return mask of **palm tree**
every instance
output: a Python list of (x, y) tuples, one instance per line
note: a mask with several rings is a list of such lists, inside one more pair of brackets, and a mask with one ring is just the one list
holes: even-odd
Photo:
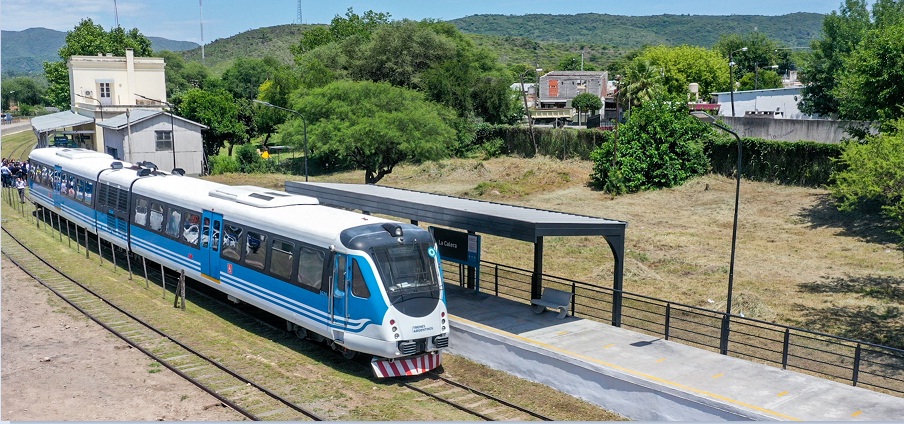
[(625, 95), (629, 107), (637, 106), (644, 102), (654, 98), (664, 90), (663, 83), (663, 69), (652, 65), (648, 60), (632, 62), (626, 73)]

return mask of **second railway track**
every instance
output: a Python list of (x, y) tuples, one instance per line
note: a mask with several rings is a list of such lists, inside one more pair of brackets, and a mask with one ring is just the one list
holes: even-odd
[(280, 396), (260, 384), (245, 377), (173, 338), (113, 304), (37, 256), (4, 228), (3, 254), (30, 276), (46, 287), (59, 297), (99, 324), (125, 341), (251, 420), (323, 420), (317, 414)]

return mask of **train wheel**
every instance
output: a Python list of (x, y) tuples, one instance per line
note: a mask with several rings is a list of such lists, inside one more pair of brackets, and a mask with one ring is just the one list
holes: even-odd
[(306, 329), (300, 326), (295, 326), (294, 328), (294, 332), (296, 336), (300, 339), (304, 339), (308, 337), (308, 333)]
[(341, 349), (342, 355), (345, 359), (350, 360), (354, 359), (357, 353), (357, 352), (347, 349), (342, 348), (344, 349)]

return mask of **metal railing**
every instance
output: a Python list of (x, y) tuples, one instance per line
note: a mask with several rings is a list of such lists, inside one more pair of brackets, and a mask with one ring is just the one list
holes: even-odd
[[(904, 350), (736, 315), (728, 316), (724, 313), (623, 291), (622, 327), (719, 353), (723, 328), (728, 329), (728, 355), (765, 364), (806, 373), (898, 396), (904, 396)], [(570, 315), (611, 323), (614, 290), (560, 277), (543, 274), (543, 286), (570, 292), (574, 295)], [(487, 261), (481, 261), (479, 291), (516, 301), (529, 304), (531, 295), (531, 271)], [(445, 261), (443, 265), (445, 282), (467, 286), (465, 266)]]

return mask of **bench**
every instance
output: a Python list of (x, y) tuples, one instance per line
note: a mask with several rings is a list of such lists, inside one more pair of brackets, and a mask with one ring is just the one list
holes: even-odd
[(532, 299), (533, 311), (537, 314), (541, 314), (548, 308), (556, 309), (559, 311), (558, 318), (563, 318), (567, 315), (572, 298), (572, 293), (550, 288), (544, 288), (540, 299)]

